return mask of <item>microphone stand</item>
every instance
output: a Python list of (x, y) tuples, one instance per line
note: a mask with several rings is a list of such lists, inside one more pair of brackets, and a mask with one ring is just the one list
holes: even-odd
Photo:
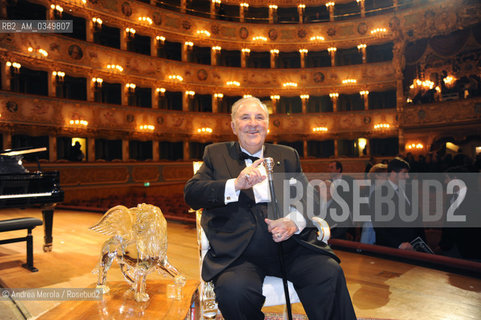
[[(292, 320), (292, 313), (289, 293), (286, 268), (284, 257), (283, 242), (278, 243), (279, 255), (279, 259), (281, 271), (287, 311), (288, 319)], [(266, 157), (264, 163), (268, 176), (270, 194), (271, 198), (271, 202), (273, 206), (274, 216), (276, 220), (281, 218), (279, 212), (277, 201), (274, 190), (273, 178), (272, 174), (274, 165), (274, 160), (270, 157)]]

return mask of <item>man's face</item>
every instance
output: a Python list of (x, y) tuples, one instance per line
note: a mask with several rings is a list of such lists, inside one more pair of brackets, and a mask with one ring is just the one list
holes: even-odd
[(255, 101), (247, 101), (239, 107), (231, 124), (233, 132), (238, 138), (240, 145), (246, 150), (252, 154), (258, 152), (263, 146), (267, 132), (268, 122), (268, 116), (262, 107), (260, 107)]
[(340, 169), (337, 168), (335, 162), (332, 162), (328, 164), (328, 172), (331, 174), (329, 174), (332, 179), (336, 178), (340, 173)]
[(392, 171), (390, 174), (390, 178), (393, 183), (398, 184), (401, 182), (405, 182), (405, 180), (409, 179), (409, 174), (407, 169), (401, 169), (401, 171), (399, 172)]

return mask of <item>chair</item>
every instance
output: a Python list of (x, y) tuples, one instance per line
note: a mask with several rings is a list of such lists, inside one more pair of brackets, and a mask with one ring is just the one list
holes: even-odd
[[(215, 299), (214, 287), (212, 282), (206, 282), (201, 279), (198, 291), (199, 297), (199, 307), (200, 315), (199, 319), (215, 319), (218, 312), (218, 308)], [(266, 276), (263, 285), (263, 294), (266, 298), (264, 305), (264, 307), (283, 305), (285, 304), (285, 299), (282, 279), (277, 277), (270, 276)], [(202, 213), (202, 209), (196, 211), (196, 219), (197, 239), (199, 250), (199, 257), (200, 269), (202, 269), (202, 265), (203, 259), (209, 248), (209, 242), (200, 224)], [(326, 221), (318, 217), (314, 217), (312, 220), (314, 224), (318, 229), (318, 240), (322, 241), (326, 243), (330, 237), (330, 228)], [(291, 282), (289, 280), (288, 284), (290, 301), (293, 303), (301, 302)], [(284, 319), (287, 319), (286, 309), (284, 312)]]

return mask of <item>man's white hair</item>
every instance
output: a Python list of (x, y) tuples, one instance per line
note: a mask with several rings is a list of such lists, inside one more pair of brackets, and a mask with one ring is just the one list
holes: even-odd
[(267, 118), (268, 121), (269, 117), (269, 113), (267, 108), (265, 104), (261, 102), (259, 98), (253, 97), (249, 97), (245, 98), (242, 98), (236, 101), (232, 106), (231, 117), (232, 121), (236, 120), (235, 119), (235, 116), (239, 108), (244, 104), (248, 102), (253, 102), (257, 104), (265, 111)]

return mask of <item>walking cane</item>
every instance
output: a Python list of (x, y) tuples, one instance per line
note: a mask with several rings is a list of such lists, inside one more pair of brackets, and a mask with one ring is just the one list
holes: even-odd
[[(292, 313), (289, 292), (287, 279), (287, 275), (284, 258), (283, 251), (283, 242), (278, 243), (279, 253), (279, 258), (283, 284), (286, 303), (287, 312), (289, 320), (292, 320)], [(272, 157), (268, 157), (264, 159), (264, 163), (268, 176), (269, 185), (271, 200), (272, 205), (273, 203), (274, 216), (276, 220), (281, 218), (279, 212), (279, 210), (274, 190), (273, 178), (272, 173), (273, 173), (274, 161)]]

